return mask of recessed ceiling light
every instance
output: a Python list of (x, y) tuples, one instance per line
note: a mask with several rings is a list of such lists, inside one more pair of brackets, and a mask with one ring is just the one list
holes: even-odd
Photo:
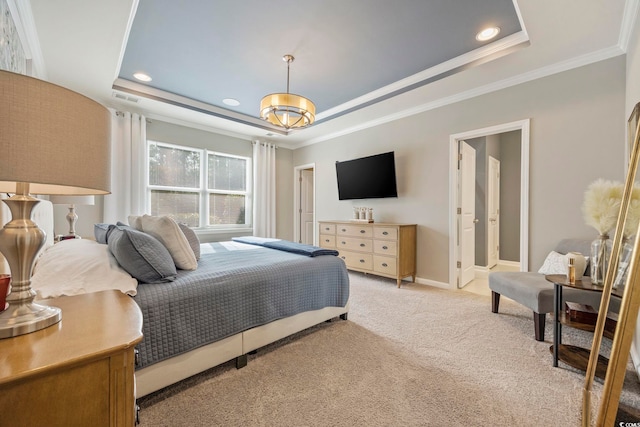
[(223, 103), (230, 106), (239, 106), (240, 104), (241, 103), (237, 100), (232, 98), (225, 98), (227, 99), (223, 99)]
[(481, 41), (486, 41), (491, 39), (498, 35), (500, 31), (500, 27), (490, 27), (483, 30), (476, 35), (476, 40)]
[(133, 74), (133, 77), (137, 79), (138, 80), (145, 82), (149, 82), (152, 81), (152, 78), (148, 75), (144, 73), (140, 72), (138, 72)]

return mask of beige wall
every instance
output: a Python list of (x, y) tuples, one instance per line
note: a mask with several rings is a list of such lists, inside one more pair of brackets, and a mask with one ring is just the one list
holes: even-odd
[[(353, 206), (373, 206), (376, 221), (418, 223), (418, 277), (427, 282), (449, 282), (449, 135), (529, 118), (531, 122), (530, 157), (530, 199), (529, 262), (531, 270), (537, 269), (558, 240), (563, 237), (593, 237), (595, 232), (584, 224), (580, 207), (585, 187), (597, 178), (623, 179), (625, 104), (625, 56), (615, 58), (529, 82), (320, 143), (293, 151), (293, 166), (316, 163), (317, 220), (350, 218)], [(361, 201), (338, 201), (334, 162), (389, 151), (395, 150), (399, 198)]]

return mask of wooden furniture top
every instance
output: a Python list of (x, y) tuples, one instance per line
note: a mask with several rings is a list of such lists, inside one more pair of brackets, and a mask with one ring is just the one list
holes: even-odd
[[(552, 275), (546, 275), (545, 279), (555, 284), (567, 287), (584, 290), (602, 292), (604, 287), (601, 285), (593, 284), (591, 281), (589, 276), (583, 276), (581, 280), (576, 280), (574, 284), (568, 283), (566, 275), (558, 274), (554, 274)], [(612, 289), (610, 294), (623, 298), (622, 290)]]
[(110, 354), (133, 347), (142, 340), (142, 315), (140, 309), (132, 298), (116, 290), (113, 290), (37, 301), (41, 304), (55, 306), (62, 309), (62, 320), (56, 324), (35, 332), (11, 338), (0, 339), (0, 385), (23, 378), (44, 374), (81, 362), (87, 362), (103, 358)]
[(317, 223), (322, 223), (345, 224), (359, 225), (374, 226), (415, 226), (418, 224), (409, 224), (393, 223), (373, 222), (369, 222), (354, 220), (353, 221), (349, 220), (322, 220)]

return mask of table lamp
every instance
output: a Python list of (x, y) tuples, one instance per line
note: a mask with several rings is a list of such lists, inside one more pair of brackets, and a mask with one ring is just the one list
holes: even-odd
[(3, 200), (9, 207), (13, 218), (0, 231), (0, 251), (8, 262), (11, 272), (11, 291), (7, 298), (8, 308), (0, 313), (0, 338), (6, 338), (36, 331), (58, 323), (62, 317), (61, 309), (34, 303), (35, 293), (31, 288), (31, 276), (36, 257), (45, 242), (45, 234), (31, 218), (32, 209), (39, 201), (30, 194), (57, 195), (91, 195), (110, 194), (110, 114), (104, 106), (84, 96), (53, 84), (27, 76), (0, 70), (0, 97), (2, 104), (0, 108), (0, 192), (13, 193), (11, 197)]
[(69, 224), (69, 231), (67, 235), (62, 235), (60, 240), (81, 238), (76, 234), (75, 225), (79, 217), (75, 211), (75, 205), (93, 205), (95, 201), (94, 196), (51, 196), (50, 200), (53, 204), (62, 205), (68, 205), (69, 212), (66, 216), (67, 221)]

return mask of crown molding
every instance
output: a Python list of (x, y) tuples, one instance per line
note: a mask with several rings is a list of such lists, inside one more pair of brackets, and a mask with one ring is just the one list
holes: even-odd
[(515, 76), (436, 100), (388, 115), (336, 132), (314, 138), (297, 145), (298, 148), (330, 140), (342, 136), (414, 115), (496, 91), (580, 67), (615, 57), (626, 53), (617, 45), (594, 52), (586, 54)]

